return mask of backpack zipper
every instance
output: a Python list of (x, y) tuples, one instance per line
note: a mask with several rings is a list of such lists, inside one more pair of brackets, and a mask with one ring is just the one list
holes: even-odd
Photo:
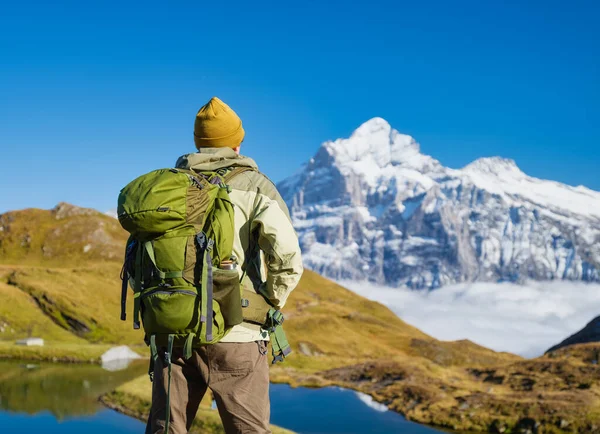
[(198, 294), (192, 291), (188, 290), (178, 290), (168, 291), (160, 289), (156, 289), (141, 295), (141, 298), (145, 298), (151, 295), (158, 294), (167, 294), (169, 295), (177, 293), (188, 295), (197, 296)]

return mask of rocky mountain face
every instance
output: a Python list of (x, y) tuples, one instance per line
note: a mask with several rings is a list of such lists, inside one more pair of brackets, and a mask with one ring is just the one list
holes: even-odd
[(349, 138), (325, 142), (313, 158), (295, 174), (281, 182), (278, 187), (289, 206), (303, 249), (306, 266), (326, 276), (336, 279), (366, 280), (379, 284), (430, 290), (451, 283), (470, 281), (511, 281), (564, 279), (600, 282), (600, 193), (581, 186), (575, 187), (531, 177), (522, 172), (513, 161), (496, 157), (479, 159), (461, 169), (449, 169), (430, 156), (421, 153), (419, 144), (411, 137), (394, 130), (384, 119), (374, 118), (360, 126)]

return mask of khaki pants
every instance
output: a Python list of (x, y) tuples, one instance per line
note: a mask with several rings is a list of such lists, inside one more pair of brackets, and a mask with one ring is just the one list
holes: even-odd
[[(243, 433), (270, 434), (269, 371), (267, 359), (267, 341), (259, 341), (247, 343), (221, 343), (204, 346), (194, 351), (192, 357), (187, 360), (183, 358), (181, 349), (173, 349), (170, 403), (170, 425), (169, 434), (186, 434), (190, 428), (204, 394), (209, 387), (213, 393), (225, 430), (226, 434)], [(167, 367), (164, 361), (164, 348), (159, 350), (159, 357), (155, 364), (151, 412), (145, 434), (162, 434), (164, 430), (166, 411), (166, 394), (168, 383)]]

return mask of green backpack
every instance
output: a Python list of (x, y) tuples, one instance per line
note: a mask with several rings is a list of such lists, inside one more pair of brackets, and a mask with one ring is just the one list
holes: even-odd
[(118, 217), (122, 227), (131, 234), (127, 244), (122, 274), (121, 319), (126, 321), (126, 301), (129, 283), (134, 289), (134, 310), (133, 327), (138, 330), (143, 323), (147, 344), (151, 347), (152, 360), (156, 359), (158, 346), (166, 346), (170, 354), (173, 346), (184, 347), (184, 356), (190, 358), (193, 347), (219, 342), (232, 327), (244, 321), (260, 325), (269, 331), (274, 361), (282, 361), (291, 351), (282, 327), (283, 314), (268, 303), (268, 297), (243, 289), (237, 268), (241, 266), (232, 254), (234, 235), (234, 209), (229, 197), (228, 182), (240, 173), (256, 170), (250, 167), (233, 166), (202, 173), (181, 169), (160, 169), (138, 177), (121, 190), (118, 201)]
[(126, 247), (121, 303), (121, 319), (126, 320), (125, 312), (128, 282), (132, 283), (134, 294), (133, 328), (140, 329), (140, 316), (154, 359), (157, 346), (183, 346), (185, 356), (189, 357), (194, 346), (216, 343), (223, 338), (232, 327), (243, 322), (242, 299), (237, 260), (232, 254), (234, 235), (233, 207), (229, 198), (227, 183), (232, 177), (251, 168), (235, 167), (202, 173), (179, 169), (160, 169), (138, 177), (121, 190), (118, 202), (118, 217), (122, 227), (131, 234)]

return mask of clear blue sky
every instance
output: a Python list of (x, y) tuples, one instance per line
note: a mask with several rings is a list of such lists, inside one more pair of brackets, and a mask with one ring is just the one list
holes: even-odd
[(48, 208), (63, 200), (104, 210), (114, 208), (119, 188), (141, 173), (173, 164), (178, 155), (194, 150), (192, 137), (193, 119), (198, 108), (215, 94), (231, 105), (243, 119), (247, 135), (243, 148), (277, 182), (313, 155), (322, 141), (347, 135), (362, 122), (377, 115), (385, 118), (396, 128), (417, 138), (424, 151), (451, 167), (460, 167), (479, 157), (497, 155), (514, 159), (530, 175), (600, 189), (600, 1), (381, 1), (377, 0), (278, 2), (239, 1), (49, 2), (14, 1), (0, 4), (0, 211), (33, 206)]

